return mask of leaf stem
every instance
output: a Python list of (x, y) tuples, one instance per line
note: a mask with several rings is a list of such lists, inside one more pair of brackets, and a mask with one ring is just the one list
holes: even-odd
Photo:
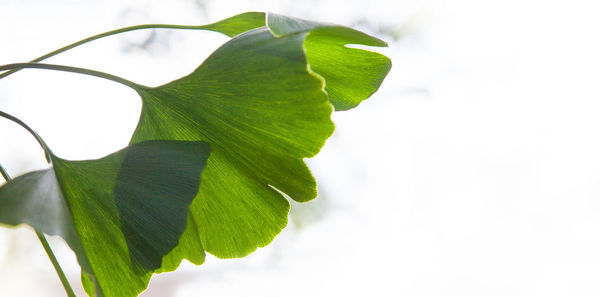
[[(45, 236), (41, 231), (35, 230), (35, 232), (42, 245), (54, 268), (59, 277), (62, 284), (68, 297), (76, 297), (76, 296), (66, 276), (52, 250)], [(7, 182), (11, 180), (11, 178), (2, 166), (0, 164), (0, 173)]]
[[(34, 63), (39, 62), (46, 59), (71, 49), (81, 45), (101, 38), (126, 32), (138, 30), (143, 29), (177, 29), (196, 30), (208, 28), (213, 24), (203, 25), (181, 25), (159, 24), (145, 24), (143, 25), (139, 25), (121, 28), (98, 34), (81, 40), (66, 46), (60, 48), (56, 50), (32, 60), (30, 62)], [(16, 68), (0, 74), (0, 79), (12, 74), (22, 69), (23, 68)]]
[(0, 71), (30, 68), (43, 69), (76, 73), (88, 75), (102, 78), (116, 82), (122, 84), (136, 90), (145, 87), (135, 83), (126, 79), (107, 73), (89, 69), (69, 66), (51, 64), (33, 63), (13, 63), (13, 64), (0, 65)]
[(76, 296), (65, 274), (57, 260), (45, 236), (42, 232), (35, 230), (35, 232), (43, 247), (45, 251), (53, 265), (55, 270), (58, 275), (68, 297), (76, 297)]
[(4, 168), (0, 165), (0, 173), (4, 179), (5, 181), (9, 181), (11, 179), (10, 177)]
[[(16, 123), (28, 131), (36, 140), (40, 145), (44, 151), (45, 155), (46, 161), (51, 162), (51, 157), (52, 153), (48, 146), (47, 146), (43, 140), (35, 131), (22, 121), (19, 119), (9, 114), (2, 111), (0, 111), (0, 117), (2, 117), (12, 121)], [(5, 175), (6, 172), (2, 170), (2, 174), (5, 180), (9, 180), (8, 175)]]

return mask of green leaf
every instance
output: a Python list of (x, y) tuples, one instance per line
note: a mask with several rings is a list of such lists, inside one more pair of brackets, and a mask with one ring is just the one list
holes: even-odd
[(140, 121), (132, 138), (132, 143), (153, 139), (198, 140), (209, 142), (214, 150), (204, 172), (198, 195), (190, 207), (190, 216), (196, 224), (187, 227), (197, 229), (199, 233), (187, 232), (181, 240), (187, 240), (186, 236), (198, 236), (205, 250), (220, 258), (242, 257), (271, 242), (287, 223), (289, 204), (284, 194), (299, 202), (309, 201), (316, 196), (316, 182), (302, 159), (316, 155), (335, 128), (330, 118), (334, 106), (339, 110), (352, 108), (375, 92), (391, 67), (389, 59), (383, 55), (344, 46), (357, 43), (373, 46), (385, 46), (383, 41), (346, 27), (305, 21), (272, 14), (267, 14), (268, 27), (254, 29), (236, 36), (212, 54), (190, 75), (156, 88), (138, 88), (143, 104)]
[[(151, 274), (162, 265), (174, 266), (172, 256), (162, 259), (168, 253), (187, 258), (198, 264), (204, 261), (204, 253), (200, 243), (179, 242), (184, 230), (196, 231), (185, 226), (192, 221), (188, 216), (189, 207), (198, 190), (201, 174), (210, 152), (210, 146), (204, 142), (148, 141), (132, 145), (118, 152), (97, 160), (79, 161), (67, 161), (52, 155), (53, 167), (29, 173), (12, 180), (0, 188), (0, 222), (10, 225), (27, 224), (47, 234), (61, 236), (75, 252), (82, 269), (83, 285), (90, 296), (135, 296), (146, 288)], [(195, 253), (182, 252), (175, 246), (179, 243), (187, 244)]]
[(247, 12), (245, 13), (239, 14), (223, 20), (210, 24), (202, 26), (202, 29), (216, 31), (231, 37), (250, 30), (261, 27), (265, 25), (265, 12)]

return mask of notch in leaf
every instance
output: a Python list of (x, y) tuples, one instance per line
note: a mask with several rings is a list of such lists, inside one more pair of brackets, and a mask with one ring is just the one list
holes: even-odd
[[(211, 149), (205, 141), (147, 141), (131, 145), (124, 149), (100, 159), (83, 161), (70, 161), (59, 158), (46, 148), (53, 166), (47, 169), (29, 173), (11, 180), (0, 188), (0, 223), (11, 225), (27, 224), (47, 234), (61, 236), (75, 252), (82, 269), (82, 279), (87, 292), (92, 296), (135, 296), (146, 287), (151, 274), (165, 262), (174, 262), (163, 258), (169, 252), (176, 254), (176, 247), (189, 221), (189, 206), (196, 195), (201, 179), (201, 174), (205, 166)], [(202, 247), (197, 240), (193, 256), (187, 255), (193, 263), (201, 264), (205, 258)]]

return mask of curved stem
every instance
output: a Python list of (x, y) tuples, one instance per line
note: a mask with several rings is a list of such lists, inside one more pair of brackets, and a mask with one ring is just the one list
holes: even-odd
[[(42, 245), (54, 268), (59, 277), (62, 284), (68, 297), (76, 297), (76, 296), (66, 276), (52, 250), (45, 236), (41, 231), (35, 230), (35, 232)], [(0, 164), (0, 173), (7, 182), (12, 179)]]
[[(31, 62), (39, 62), (46, 59), (71, 49), (86, 43), (105, 37), (126, 32), (143, 29), (178, 29), (195, 30), (209, 28), (212, 24), (206, 25), (193, 26), (183, 25), (155, 24), (147, 24), (145, 25), (139, 25), (122, 28), (106, 32), (92, 36), (71, 44), (63, 47), (44, 55), (30, 61)], [(16, 68), (0, 74), (0, 79), (12, 74), (18, 71), (23, 68)]]
[(0, 71), (9, 70), (21, 69), (26, 68), (31, 68), (52, 70), (77, 73), (88, 75), (102, 78), (116, 82), (127, 86), (135, 90), (143, 88), (143, 86), (135, 83), (126, 79), (107, 73), (89, 69), (69, 66), (51, 64), (33, 63), (14, 63), (0, 66)]
[[(52, 153), (51, 151), (40, 136), (32, 129), (29, 126), (19, 119), (13, 116), (2, 111), (0, 111), (0, 117), (2, 117), (12, 121), (16, 123), (28, 131), (36, 140), (40, 145), (44, 151), (46, 159), (49, 163), (51, 161), (51, 157)], [(5, 174), (7, 172), (3, 172), (2, 174), (6, 180), (9, 180)]]

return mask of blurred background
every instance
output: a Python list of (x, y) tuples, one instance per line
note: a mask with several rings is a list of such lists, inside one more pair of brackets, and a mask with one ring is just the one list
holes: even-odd
[[(379, 51), (392, 58), (393, 68), (379, 92), (352, 111), (333, 114), (337, 129), (318, 156), (307, 161), (319, 183), (319, 198), (306, 204), (293, 203), (289, 224), (272, 244), (243, 259), (221, 260), (210, 256), (202, 267), (184, 263), (177, 272), (154, 276), (144, 297), (171, 296), (412, 296), (600, 296), (600, 115), (600, 48), (598, 7), (595, 1), (358, 0), (252, 1), (182, 0), (163, 1), (109, 0), (1, 0), (0, 5), (0, 64), (23, 62), (90, 35), (129, 25), (148, 23), (205, 24), (246, 11), (268, 11), (351, 26), (384, 39), (391, 45)], [(25, 70), (0, 81), (0, 110), (13, 114), (37, 130), (59, 156), (69, 159), (99, 158), (125, 146), (137, 122), (141, 104), (135, 92), (114, 83), (79, 75), (38, 70)], [(84, 67), (112, 73), (146, 85), (157, 86), (192, 72), (211, 51), (228, 39), (215, 33), (197, 31), (151, 30), (125, 34), (97, 41), (46, 61), (53, 63)], [(0, 228), (0, 297), (66, 296), (32, 229), (22, 227), (14, 229)], [(0, 163), (14, 176), (46, 166), (41, 150), (25, 131), (4, 119), (0, 123)], [(80, 296), (79, 268), (72, 253), (60, 238), (50, 238), (64, 268)]]

